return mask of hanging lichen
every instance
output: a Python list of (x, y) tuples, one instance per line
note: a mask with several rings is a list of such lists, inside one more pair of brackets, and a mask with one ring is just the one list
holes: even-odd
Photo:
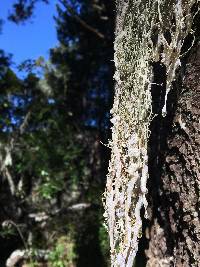
[(159, 61), (166, 66), (166, 73), (167, 77), (165, 102), (162, 111), (164, 117), (166, 113), (167, 96), (171, 88), (175, 75), (176, 70), (180, 65), (181, 50), (185, 38), (191, 30), (192, 20), (191, 9), (196, 0), (185, 1), (175, 0), (134, 0), (122, 3), (118, 0), (117, 7), (120, 8), (118, 19), (118, 28), (116, 33), (115, 46), (115, 58), (114, 58), (116, 70), (114, 77), (116, 81), (116, 89), (113, 107), (111, 111), (112, 115), (112, 140), (110, 143), (112, 150), (105, 195), (105, 214), (110, 240), (112, 266), (117, 267), (132, 267), (133, 263), (138, 247), (138, 239), (141, 234), (142, 220), (140, 215), (141, 209), (144, 205), (146, 217), (147, 215), (146, 184), (148, 177), (148, 158), (147, 147), (149, 132), (149, 125), (152, 119), (151, 108), (151, 87), (153, 76), (152, 66), (151, 63)]

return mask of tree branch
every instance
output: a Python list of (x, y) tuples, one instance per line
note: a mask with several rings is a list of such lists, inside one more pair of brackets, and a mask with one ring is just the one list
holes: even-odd
[(105, 35), (100, 32), (96, 29), (91, 26), (78, 16), (72, 7), (66, 2), (62, 1), (63, 5), (66, 7), (68, 11), (75, 20), (81, 24), (84, 28), (98, 36), (99, 38), (104, 39), (105, 39)]

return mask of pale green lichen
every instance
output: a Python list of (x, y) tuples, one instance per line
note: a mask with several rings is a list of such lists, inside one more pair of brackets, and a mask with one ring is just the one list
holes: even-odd
[[(116, 70), (114, 77), (117, 82), (111, 121), (113, 123), (112, 132), (112, 140), (110, 143), (112, 150), (105, 195), (105, 216), (107, 223), (110, 240), (111, 254), (111, 262), (113, 267), (132, 267), (133, 263), (138, 247), (138, 239), (141, 234), (142, 220), (140, 214), (141, 209), (144, 205), (146, 211), (147, 205), (146, 195), (147, 191), (146, 184), (148, 177), (148, 160), (147, 147), (149, 132), (149, 125), (152, 119), (151, 108), (151, 87), (153, 74), (150, 62), (155, 61), (159, 61), (166, 66), (166, 76), (167, 74), (165, 103), (163, 109), (163, 116), (166, 112), (167, 96), (171, 88), (175, 75), (176, 70), (180, 65), (181, 50), (185, 38), (191, 30), (192, 21), (191, 8), (196, 1), (194, 0), (187, 1), (175, 0), (144, 0), (130, 1), (124, 3), (124, 8), (121, 12), (121, 16), (117, 18), (121, 28), (117, 32), (115, 43), (115, 56), (114, 58)], [(156, 42), (152, 40), (153, 31), (157, 30)], [(171, 39), (170, 42), (165, 37), (166, 31), (169, 31)], [(145, 214), (147, 217), (147, 210)]]

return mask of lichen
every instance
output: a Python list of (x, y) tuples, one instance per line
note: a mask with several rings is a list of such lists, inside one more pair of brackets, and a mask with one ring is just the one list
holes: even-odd
[[(181, 51), (185, 38), (191, 30), (192, 20), (191, 9), (196, 0), (185, 1), (175, 0), (149, 0), (137, 1), (131, 0), (125, 3), (123, 9), (118, 17), (119, 28), (117, 32), (114, 46), (115, 50), (115, 54), (114, 58), (116, 70), (114, 77), (116, 81), (116, 89), (113, 107), (111, 111), (112, 115), (112, 140), (109, 145), (112, 149), (106, 188), (104, 197), (105, 209), (105, 215), (110, 239), (111, 257), (112, 266), (117, 267), (132, 267), (133, 263), (138, 247), (138, 240), (141, 235), (142, 219), (140, 213), (143, 206), (145, 209), (145, 215), (147, 218), (147, 206), (148, 204), (146, 199), (147, 189), (146, 185), (148, 177), (148, 157), (147, 148), (149, 132), (149, 128), (152, 118), (151, 88), (153, 76), (152, 66), (152, 62), (159, 61), (166, 66), (166, 77), (167, 75), (165, 103), (163, 107), (163, 117), (167, 111), (167, 97), (175, 78), (176, 70), (180, 65)], [(165, 37), (167, 32), (170, 38)]]

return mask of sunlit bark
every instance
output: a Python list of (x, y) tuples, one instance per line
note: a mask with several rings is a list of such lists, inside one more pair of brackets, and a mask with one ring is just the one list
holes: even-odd
[[(148, 217), (147, 207), (148, 205), (146, 198), (147, 190), (146, 186), (149, 174), (151, 158), (149, 158), (149, 152), (152, 148), (148, 149), (149, 144), (153, 147), (155, 143), (151, 143), (149, 138), (151, 129), (150, 124), (154, 121), (154, 117), (160, 115), (163, 120), (168, 121), (168, 104), (170, 100), (168, 98), (174, 89), (173, 84), (176, 79), (176, 72), (181, 66), (182, 52), (185, 39), (189, 34), (193, 34), (191, 29), (193, 18), (196, 14), (191, 10), (196, 1), (192, 0), (188, 1), (175, 0), (169, 1), (162, 0), (156, 1), (151, 0), (147, 1), (125, 1), (117, 0), (117, 14), (115, 48), (115, 63), (116, 71), (114, 77), (116, 81), (116, 87), (114, 103), (112, 111), (112, 139), (110, 146), (112, 150), (106, 189), (105, 196), (105, 216), (107, 223), (110, 240), (112, 266), (129, 267), (133, 266), (134, 259), (138, 249), (138, 240), (141, 235), (142, 221), (141, 211), (144, 206), (145, 212), (145, 217)], [(160, 106), (159, 115), (152, 111), (155, 104), (152, 97), (152, 89), (154, 85), (162, 87), (163, 94), (162, 99), (156, 103)], [(158, 77), (161, 73), (155, 71), (155, 65), (163, 66), (164, 70), (165, 79), (162, 84), (156, 84), (156, 74)], [(170, 262), (171, 258), (163, 254), (163, 260)], [(164, 138), (161, 142), (165, 142)]]

